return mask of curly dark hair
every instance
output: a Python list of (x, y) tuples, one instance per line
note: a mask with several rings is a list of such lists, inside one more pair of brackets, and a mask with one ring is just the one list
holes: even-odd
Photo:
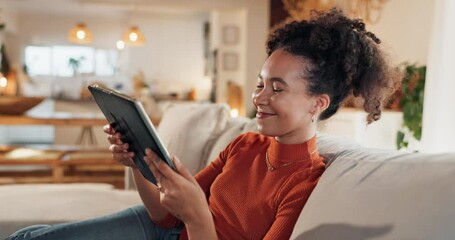
[(382, 105), (387, 96), (392, 93), (395, 86), (394, 71), (389, 65), (378, 45), (381, 41), (373, 33), (366, 31), (365, 26), (361, 19), (348, 19), (339, 9), (332, 9), (326, 13), (313, 11), (310, 21), (296, 21), (288, 23), (271, 32), (266, 43), (268, 57), (277, 49), (282, 49), (294, 55), (299, 56), (311, 62), (310, 66), (302, 70), (309, 86), (308, 90), (310, 95), (327, 94), (331, 100), (329, 107), (320, 115), (319, 120), (325, 120), (335, 114), (349, 95), (360, 96), (364, 99), (364, 109), (368, 114), (366, 122), (370, 123), (379, 119), (382, 111)]

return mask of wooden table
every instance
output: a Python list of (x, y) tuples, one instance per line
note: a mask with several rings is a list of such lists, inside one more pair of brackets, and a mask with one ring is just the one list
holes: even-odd
[(0, 125), (48, 125), (63, 126), (72, 125), (85, 126), (104, 125), (108, 123), (104, 116), (99, 114), (83, 113), (56, 112), (55, 112), (50, 114), (20, 115), (0, 115)]
[[(84, 149), (83, 152), (88, 157), (82, 158), (71, 159), (71, 154), (78, 154), (83, 153), (80, 151), (71, 151), (49, 150), (58, 155), (57, 157), (52, 157), (48, 158), (44, 157), (33, 159), (5, 159), (4, 157), (5, 153), (0, 153), (0, 165), (5, 166), (21, 166), (40, 165), (49, 166), (51, 169), (51, 176), (35, 176), (31, 174), (19, 177), (15, 177), (14, 173), (8, 172), (2, 172), (2, 178), (8, 178), (12, 179), (14, 183), (27, 183), (50, 182), (56, 183), (73, 182), (121, 182), (124, 178), (124, 167), (111, 158), (111, 153), (106, 150), (90, 149)], [(69, 175), (65, 174), (66, 169), (78, 167), (84, 167), (82, 166), (103, 167), (109, 174)], [(44, 150), (42, 154), (46, 154)]]
[[(46, 165), (51, 167), (52, 171), (52, 175), (50, 179), (44, 177), (36, 178), (30, 178), (24, 177), (16, 179), (15, 182), (38, 182), (42, 181), (47, 182), (49, 181), (54, 183), (65, 182), (98, 181), (111, 181), (115, 179), (123, 179), (123, 176), (116, 176), (115, 173), (122, 173), (123, 166), (115, 162), (109, 153), (104, 157), (100, 158), (76, 159), (65, 161), (64, 157), (52, 159), (8, 160), (2, 158), (0, 152), (0, 165)], [(92, 127), (109, 124), (102, 114), (82, 113), (55, 112), (50, 114), (28, 115), (0, 115), (0, 125), (42, 125), (65, 126), (82, 126), (82, 131), (76, 143), (81, 145), (85, 137), (89, 137), (90, 147), (81, 148), (76, 146), (66, 149), (59, 146), (50, 146), (48, 150), (57, 151), (61, 152), (62, 156), (77, 152), (82, 153), (98, 152), (100, 149), (95, 149), (96, 142)], [(67, 167), (76, 166), (102, 166), (114, 168), (115, 170), (107, 176), (65, 176), (64, 171)], [(3, 146), (3, 152), (14, 149), (19, 146)], [(109, 152), (106, 148), (103, 152)]]
[(82, 126), (82, 130), (80, 134), (77, 139), (76, 144), (81, 145), (86, 138), (88, 143), (92, 145), (96, 145), (96, 139), (94, 135), (92, 127), (95, 126), (100, 126), (108, 124), (108, 122), (102, 114), (84, 113), (56, 112), (48, 114), (22, 115), (0, 115), (0, 125), (42, 125), (65, 126)]

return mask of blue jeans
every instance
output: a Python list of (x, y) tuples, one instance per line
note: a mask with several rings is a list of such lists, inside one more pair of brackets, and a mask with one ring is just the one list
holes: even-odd
[(117, 240), (133, 239), (138, 240), (163, 239), (178, 239), (181, 232), (182, 228), (177, 228), (167, 229), (156, 226), (151, 220), (144, 206), (140, 205), (132, 208), (127, 209), (117, 213), (93, 219), (76, 222), (66, 223), (54, 225), (37, 225), (24, 228), (11, 235), (7, 240), (40, 240), (44, 239), (49, 240), (98, 240), (102, 239)]

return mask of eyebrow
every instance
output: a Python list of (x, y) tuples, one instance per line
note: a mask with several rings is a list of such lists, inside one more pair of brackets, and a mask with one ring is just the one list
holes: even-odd
[[(286, 81), (285, 82), (282, 78), (276, 77), (272, 77), (267, 79), (271, 80), (270, 81), (274, 82), (278, 82), (286, 86), (289, 86)], [(262, 74), (258, 74), (258, 78), (262, 80), (264, 80), (262, 76), (260, 75)]]

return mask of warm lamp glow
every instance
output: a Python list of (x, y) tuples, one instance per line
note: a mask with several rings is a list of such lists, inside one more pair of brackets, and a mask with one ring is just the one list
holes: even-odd
[(5, 77), (1, 76), (2, 74), (0, 73), (1, 78), (0, 79), (0, 94), (3, 94), (6, 88), (7, 84), (7, 79)]
[(117, 49), (121, 50), (124, 49), (125, 45), (125, 44), (122, 40), (118, 40), (120, 41), (117, 41), (116, 45)]
[(68, 41), (72, 43), (81, 44), (86, 44), (91, 43), (93, 39), (91, 31), (87, 28), (85, 24), (81, 23), (78, 23), (75, 27), (70, 30), (68, 34)]
[(85, 38), (85, 32), (81, 30), (77, 31), (76, 35), (79, 40), (81, 40)]
[(240, 112), (236, 109), (232, 109), (230, 112), (231, 117), (235, 118), (238, 117), (239, 113)]
[(133, 42), (137, 41), (138, 37), (138, 36), (135, 32), (131, 32), (129, 35), (129, 40)]
[(1, 77), (0, 80), (0, 87), (4, 87), (3, 88), (7, 86), (7, 79), (5, 77)]
[(145, 39), (143, 33), (139, 30), (137, 26), (133, 26), (124, 34), (123, 38), (123, 42), (127, 45), (136, 46), (141, 46), (145, 43)]

